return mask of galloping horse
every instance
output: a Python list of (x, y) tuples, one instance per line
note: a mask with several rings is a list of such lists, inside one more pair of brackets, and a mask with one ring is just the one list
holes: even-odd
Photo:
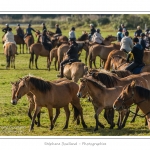
[(28, 49), (29, 50), (25, 52), (28, 53), (29, 53), (30, 49), (30, 46), (34, 43), (34, 39), (33, 35), (31, 35), (27, 36), (24, 40), (26, 45)]
[[(88, 93), (92, 98), (92, 103), (94, 107), (95, 113), (96, 125), (94, 131), (98, 130), (98, 125), (103, 128), (104, 128), (104, 125), (101, 124), (98, 119), (99, 114), (101, 113), (103, 109), (111, 109), (113, 108), (113, 104), (116, 99), (122, 90), (123, 87), (121, 86), (110, 88), (106, 88), (106, 86), (101, 84), (100, 83), (86, 77), (84, 77), (84, 78), (80, 80), (79, 88), (77, 96), (78, 95), (79, 99), (80, 98)], [(115, 114), (111, 114), (112, 116), (109, 122), (108, 120), (107, 120), (110, 125), (111, 130), (115, 125), (113, 121), (114, 115)]]
[(16, 44), (20, 46), (20, 55), (21, 53), (21, 44), (22, 46), (22, 52), (24, 55), (24, 47), (25, 43), (24, 39), (17, 35), (14, 35), (14, 39), (16, 43)]
[(40, 111), (42, 107), (47, 107), (47, 108), (49, 112), (49, 116), (51, 125), (50, 124), (50, 129), (51, 131), (54, 127), (53, 116), (53, 108), (59, 109), (63, 107), (64, 107), (66, 114), (66, 123), (64, 127), (64, 129), (68, 128), (68, 124), (70, 113), (69, 108), (69, 104), (70, 102), (73, 106), (74, 110), (74, 120), (76, 120), (80, 114), (83, 127), (85, 128), (87, 127), (84, 121), (83, 116), (82, 108), (80, 104), (80, 100), (77, 96), (78, 86), (76, 83), (72, 82), (61, 83), (55, 84), (51, 82), (47, 81), (34, 77), (30, 76), (27, 76), (23, 78), (19, 84), (18, 90), (16, 94), (17, 99), (12, 101), (13, 104), (17, 104), (18, 99), (19, 99), (26, 94), (30, 92), (31, 92), (35, 95), (34, 100), (36, 106), (34, 116), (33, 116), (31, 125), (30, 130), (33, 130), (35, 119), (37, 115)]
[(11, 63), (11, 68), (12, 66), (15, 70), (15, 55), (17, 51), (17, 48), (15, 44), (13, 43), (7, 43), (5, 46), (4, 51), (5, 56), (6, 54), (6, 61), (7, 65), (6, 63), (6, 68), (7, 70), (10, 66)]
[(115, 101), (113, 105), (113, 108), (118, 111), (120, 111), (124, 109), (130, 108), (130, 107), (133, 103), (139, 107), (145, 115), (147, 120), (149, 130), (150, 128), (150, 90), (147, 89), (140, 86), (136, 86), (135, 83), (135, 81), (132, 81), (132, 82), (124, 87), (121, 93), (117, 99)]

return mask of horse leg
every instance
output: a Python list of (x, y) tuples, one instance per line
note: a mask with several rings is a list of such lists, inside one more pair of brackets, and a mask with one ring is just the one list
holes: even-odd
[(53, 120), (54, 125), (60, 113), (60, 109), (58, 108), (56, 108), (56, 114)]
[(126, 110), (125, 118), (121, 126), (123, 128), (124, 128), (127, 121), (128, 117), (130, 113), (130, 111), (128, 110)]
[(6, 68), (7, 70), (9, 66), (10, 68), (10, 56), (6, 55)]
[(30, 131), (34, 129), (34, 127), (35, 119), (38, 113), (40, 112), (41, 108), (41, 107), (36, 105), (35, 107), (35, 111), (33, 116), (30, 128)]
[(38, 57), (36, 54), (35, 63), (36, 69), (38, 69), (37, 63)]
[(111, 125), (110, 128), (110, 129), (114, 129), (113, 128), (115, 125), (114, 121), (113, 123), (114, 119), (114, 109), (110, 108), (111, 109), (108, 109), (107, 113), (108, 111), (107, 115), (107, 119), (110, 125)]
[(55, 68), (56, 72), (57, 70), (57, 64), (56, 66), (58, 59), (58, 57), (55, 57), (55, 62), (54, 60)]
[(85, 65), (87, 65), (87, 60), (89, 53), (90, 52), (86, 51), (85, 61)]
[(135, 120), (135, 119), (139, 110), (138, 105), (136, 108), (136, 111), (132, 120), (131, 119), (131, 123), (136, 121)]
[(67, 129), (68, 128), (68, 124), (70, 116), (70, 111), (68, 105), (64, 107), (64, 108), (66, 115), (66, 123), (63, 129)]
[(51, 123), (50, 125), (50, 129), (51, 131), (54, 127), (53, 118), (53, 110), (52, 106), (48, 106), (47, 109), (48, 109), (50, 122)]
[(47, 57), (47, 68), (49, 72), (50, 70), (49, 64), (50, 60), (50, 57)]
[(81, 121), (83, 128), (87, 128), (87, 124), (86, 126), (83, 116), (83, 110), (80, 103), (80, 99), (79, 98), (75, 96), (75, 97), (72, 102), (72, 103), (74, 110), (74, 120), (76, 117), (77, 121), (78, 124), (79, 120), (79, 113), (81, 117)]
[(37, 123), (37, 127), (38, 127), (42, 126), (40, 124), (40, 120), (41, 110), (37, 115), (37, 119), (38, 119)]
[(95, 69), (97, 69), (96, 64), (96, 57), (95, 59), (94, 57), (93, 62)]

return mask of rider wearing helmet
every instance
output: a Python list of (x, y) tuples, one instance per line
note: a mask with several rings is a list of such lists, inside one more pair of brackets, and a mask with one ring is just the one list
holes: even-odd
[(143, 48), (144, 51), (146, 48), (146, 44), (145, 35), (146, 37), (145, 33), (141, 33), (140, 35), (139, 44), (141, 44)]
[(70, 31), (69, 32), (69, 39), (71, 39), (75, 41), (76, 40), (75, 31), (75, 27), (72, 27)]
[(91, 30), (90, 28), (89, 40), (91, 39), (93, 35), (96, 31), (93, 24), (90, 24), (90, 26)]
[(23, 39), (24, 35), (24, 31), (23, 30), (20, 26), (20, 24), (17, 24), (18, 27), (16, 29), (17, 35)]
[(42, 23), (43, 26), (42, 31), (44, 30), (48, 31), (47, 30), (45, 23)]
[(134, 36), (136, 37), (140, 37), (142, 32), (142, 31), (140, 27), (141, 26), (137, 26), (137, 30), (135, 32)]
[(9, 24), (4, 24), (7, 26), (1, 30), (4, 32), (6, 33), (4, 34), (6, 34), (9, 28)]
[(62, 35), (62, 33), (61, 29), (60, 29), (58, 24), (56, 24), (55, 27), (56, 29), (54, 37), (56, 37), (57, 39), (57, 37)]
[(92, 38), (92, 42), (95, 43), (102, 44), (104, 40), (105, 39), (101, 36), (100, 31), (100, 29), (96, 29), (96, 31), (93, 35)]
[(28, 28), (26, 30), (26, 35), (24, 36), (24, 40), (27, 36), (32, 35), (32, 32), (31, 31), (37, 32), (32, 28), (31, 29), (31, 24), (28, 24)]
[(122, 29), (120, 28), (118, 28), (117, 37), (117, 41), (120, 42), (121, 42), (122, 37), (123, 39)]

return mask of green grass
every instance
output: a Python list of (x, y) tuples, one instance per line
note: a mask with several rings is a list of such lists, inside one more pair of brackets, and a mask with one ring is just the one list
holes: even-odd
[[(16, 56), (16, 70), (12, 69), (8, 70), (5, 69), (6, 62), (5, 61), (5, 57), (3, 53), (2, 43), (0, 43), (0, 89), (1, 93), (0, 98), (0, 135), (3, 136), (61, 136), (149, 136), (150, 134), (149, 130), (145, 127), (143, 118), (137, 117), (135, 123), (130, 123), (133, 115), (131, 114), (128, 120), (125, 128), (121, 130), (117, 130), (117, 126), (112, 130), (109, 129), (109, 126), (103, 116), (103, 111), (99, 117), (100, 121), (105, 125), (105, 129), (98, 128), (100, 130), (93, 132), (95, 125), (93, 105), (85, 99), (81, 99), (81, 104), (83, 108), (84, 118), (86, 123), (88, 127), (87, 129), (83, 129), (82, 125), (76, 125), (76, 123), (72, 121), (73, 119), (73, 112), (70, 106), (71, 115), (68, 129), (62, 130), (64, 126), (65, 122), (65, 114), (63, 109), (62, 109), (59, 117), (53, 130), (50, 132), (49, 127), (50, 122), (48, 116), (48, 112), (46, 108), (42, 108), (41, 119), (41, 127), (34, 127), (34, 132), (29, 132), (29, 128), (31, 122), (27, 115), (28, 109), (28, 102), (26, 96), (22, 97), (22, 99), (15, 106), (10, 103), (11, 99), (11, 86), (10, 82), (16, 81), (20, 77), (27, 76), (25, 75), (31, 74), (44, 79), (49, 80), (53, 80), (57, 79), (56, 74), (57, 76), (58, 72), (54, 70), (54, 65), (52, 64), (50, 73), (46, 68), (46, 57), (39, 57), (38, 64), (39, 70), (34, 69), (30, 70), (28, 67), (30, 54), (20, 54)], [(101, 31), (104, 37), (111, 34), (116, 36), (116, 32), (111, 30), (106, 32), (106, 29)], [(76, 34), (78, 38), (81, 33), (82, 29), (76, 29)], [(85, 51), (84, 50), (81, 56), (81, 59), (84, 60)], [(115, 116), (115, 122), (117, 122), (118, 114), (116, 111)], [(68, 31), (63, 31), (64, 35), (68, 35)], [(2, 36), (3, 32), (0, 32), (0, 36)], [(97, 60), (97, 65), (99, 65), (99, 60)], [(134, 111), (136, 108), (131, 109)]]

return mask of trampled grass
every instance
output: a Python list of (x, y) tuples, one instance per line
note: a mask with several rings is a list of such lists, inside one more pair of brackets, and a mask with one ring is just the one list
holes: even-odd
[[(93, 132), (95, 125), (94, 112), (93, 108), (92, 103), (85, 99), (81, 99), (81, 103), (83, 108), (84, 118), (86, 123), (88, 127), (87, 129), (83, 129), (82, 125), (76, 125), (76, 122), (73, 122), (73, 112), (72, 107), (70, 107), (71, 115), (68, 129), (64, 130), (63, 129), (65, 122), (65, 114), (63, 109), (62, 109), (59, 117), (53, 130), (49, 130), (50, 120), (49, 122), (48, 112), (46, 108), (42, 108), (41, 119), (41, 127), (34, 127), (34, 131), (30, 132), (29, 131), (30, 124), (31, 122), (27, 115), (28, 109), (28, 102), (26, 96), (19, 100), (18, 104), (14, 106), (10, 103), (11, 99), (11, 86), (10, 82), (16, 81), (20, 77), (27, 76), (25, 75), (31, 74), (35, 76), (40, 77), (47, 80), (54, 80), (58, 78), (56, 76), (59, 72), (54, 70), (54, 65), (51, 66), (51, 72), (46, 69), (46, 57), (39, 57), (38, 62), (39, 71), (34, 68), (30, 70), (28, 67), (29, 62), (30, 54), (20, 54), (16, 56), (16, 70), (12, 69), (6, 70), (5, 67), (6, 63), (5, 61), (5, 57), (3, 53), (2, 43), (0, 43), (0, 89), (1, 93), (0, 98), (0, 135), (3, 136), (150, 136), (149, 130), (145, 127), (144, 122), (144, 118), (137, 117), (135, 123), (130, 123), (131, 119), (133, 115), (131, 114), (126, 124), (125, 128), (121, 130), (117, 130), (117, 125), (114, 129), (110, 130), (109, 126), (103, 116), (103, 111), (99, 117), (100, 121), (105, 125), (104, 129), (99, 128), (99, 131)], [(104, 37), (111, 34), (116, 36), (116, 31), (113, 32), (107, 31), (102, 32)], [(82, 29), (75, 31), (78, 38), (81, 33)], [(115, 112), (115, 122), (117, 123), (118, 114), (119, 113)], [(83, 51), (81, 58), (84, 63), (84, 58), (85, 52)], [(68, 31), (64, 31), (64, 35), (68, 35)], [(96, 64), (99, 65), (99, 59)], [(1, 37), (3, 32), (0, 32)], [(136, 109), (133, 107), (133, 111)], [(55, 109), (54, 112), (55, 115)]]

